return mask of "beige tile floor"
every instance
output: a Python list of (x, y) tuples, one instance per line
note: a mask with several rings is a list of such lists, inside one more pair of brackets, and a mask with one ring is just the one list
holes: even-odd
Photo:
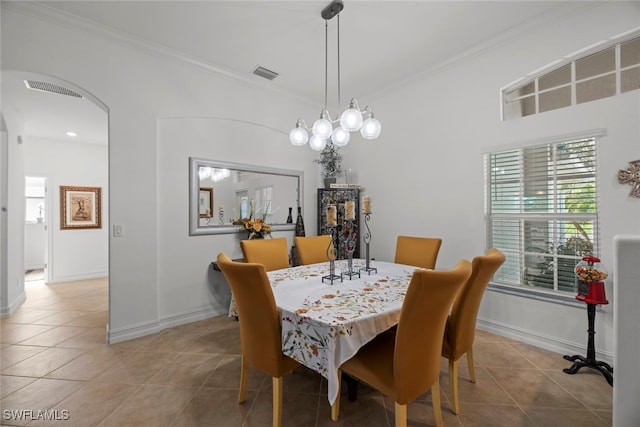
[[(108, 285), (106, 279), (45, 286), (40, 282), (28, 282), (26, 302), (10, 317), (1, 319), (0, 412), (2, 425), (127, 426), (269, 426), (271, 422), (271, 381), (262, 374), (251, 372), (245, 404), (237, 404), (240, 350), (238, 322), (226, 317), (217, 317), (169, 329), (153, 335), (113, 345), (105, 345)], [(561, 371), (570, 364), (561, 355), (478, 330), (475, 347), (476, 384), (469, 383), (466, 365), (462, 361), (460, 388), (461, 413), (457, 417), (450, 410), (445, 359), (440, 376), (445, 426), (545, 426), (611, 426), (612, 389), (599, 373), (585, 368), (576, 375), (567, 375)], [(330, 408), (326, 396), (326, 382), (310, 370), (301, 367), (285, 378), (284, 391), (283, 426), (392, 426), (394, 405), (377, 392), (361, 384), (356, 402), (349, 402), (343, 388), (340, 421), (330, 422)], [(426, 394), (408, 406), (409, 426), (434, 425), (430, 394)], [(14, 415), (29, 415), (23, 410), (32, 410), (32, 418), (37, 417), (39, 410), (49, 410), (49, 416), (57, 416), (58, 421), (45, 419), (17, 420)]]

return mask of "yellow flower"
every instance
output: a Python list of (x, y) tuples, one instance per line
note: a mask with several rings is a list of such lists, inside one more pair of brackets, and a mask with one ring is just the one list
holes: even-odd
[(249, 238), (260, 238), (271, 233), (271, 226), (265, 222), (264, 218), (259, 218), (253, 219), (253, 212), (250, 217), (241, 219), (245, 229), (249, 232)]

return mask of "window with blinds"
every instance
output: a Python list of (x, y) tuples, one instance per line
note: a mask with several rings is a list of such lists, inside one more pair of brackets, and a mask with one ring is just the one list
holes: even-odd
[(575, 293), (577, 285), (574, 269), (583, 256), (598, 253), (598, 219), (596, 165), (596, 138), (585, 138), (486, 154), (486, 211), (488, 238), (488, 246), (498, 248), (506, 254), (507, 259), (495, 276), (493, 282), (497, 284), (514, 287), (524, 287), (545, 292)]

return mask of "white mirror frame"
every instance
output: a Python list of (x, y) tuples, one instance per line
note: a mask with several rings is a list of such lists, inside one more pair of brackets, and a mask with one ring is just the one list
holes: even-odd
[[(206, 167), (262, 173), (293, 177), (298, 180), (298, 188), (297, 203), (294, 209), (300, 206), (303, 211), (302, 205), (304, 182), (304, 171), (282, 169), (278, 168), (210, 160), (190, 157), (189, 160), (189, 235), (193, 236), (200, 235), (230, 234), (235, 233), (246, 232), (243, 226), (231, 224), (200, 226), (199, 200), (200, 184), (199, 167)], [(295, 223), (287, 224), (271, 224), (272, 231), (284, 231), (295, 230)]]

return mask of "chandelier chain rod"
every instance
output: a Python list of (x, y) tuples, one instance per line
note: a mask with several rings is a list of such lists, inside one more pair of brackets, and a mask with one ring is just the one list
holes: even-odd
[(324, 90), (325, 88), (324, 95), (324, 109), (327, 110), (327, 96), (328, 74), (328, 20), (325, 19), (325, 75)]
[(337, 16), (337, 75), (338, 79), (337, 80), (338, 105), (338, 109), (340, 109), (341, 103), (341, 76), (340, 69), (341, 71), (340, 60), (340, 13)]

